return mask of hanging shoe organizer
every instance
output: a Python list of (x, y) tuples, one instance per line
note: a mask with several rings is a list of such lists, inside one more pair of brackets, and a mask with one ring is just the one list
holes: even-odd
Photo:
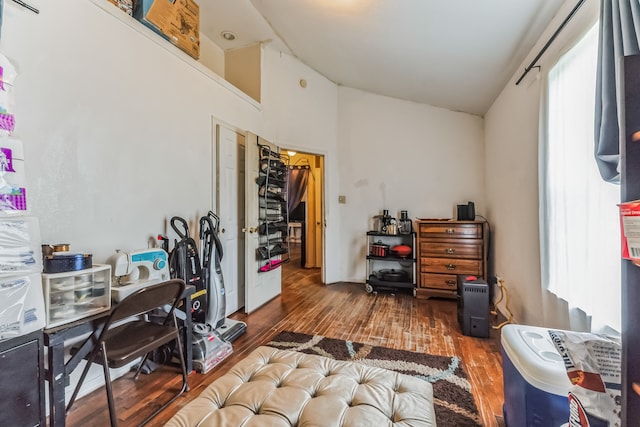
[(259, 144), (260, 156), (259, 175), (256, 182), (259, 187), (259, 223), (258, 232), (260, 237), (256, 255), (261, 265), (259, 272), (265, 272), (277, 268), (283, 263), (289, 261), (288, 224), (287, 183), (288, 165), (284, 158), (278, 153), (272, 150), (271, 147)]

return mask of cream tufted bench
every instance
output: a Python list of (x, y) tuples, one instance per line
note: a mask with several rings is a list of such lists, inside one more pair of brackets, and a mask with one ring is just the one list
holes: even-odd
[(172, 427), (280, 427), (298, 426), (303, 427), (333, 427), (436, 426), (433, 404), (432, 387), (430, 383), (410, 376), (379, 368), (366, 366), (357, 362), (339, 361), (324, 357), (266, 347), (259, 347), (246, 358), (237, 363), (230, 371), (212, 383), (201, 395), (181, 409), (165, 426)]

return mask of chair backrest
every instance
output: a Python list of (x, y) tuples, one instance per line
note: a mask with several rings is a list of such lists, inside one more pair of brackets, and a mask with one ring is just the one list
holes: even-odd
[(141, 315), (159, 307), (170, 305), (171, 309), (166, 316), (171, 316), (185, 288), (185, 282), (181, 279), (172, 279), (167, 281), (152, 285), (138, 290), (129, 295), (116, 304), (112, 310), (107, 325), (109, 325), (120, 320), (133, 316)]

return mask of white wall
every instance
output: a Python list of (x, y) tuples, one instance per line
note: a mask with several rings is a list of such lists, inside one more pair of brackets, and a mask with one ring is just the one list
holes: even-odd
[(367, 250), (366, 231), (371, 229), (373, 216), (380, 214), (387, 208), (392, 216), (399, 217), (399, 210), (407, 210), (410, 218), (453, 218), (456, 204), (474, 200), (479, 216), (485, 213), (483, 121), (480, 117), (340, 87), (339, 94), (339, 194), (346, 196), (346, 204), (338, 205), (340, 224), (340, 276), (350, 281), (364, 282), (366, 274), (365, 258)]
[[(495, 254), (495, 267), (497, 275), (503, 279), (509, 294), (509, 307), (518, 323), (563, 328), (569, 328), (565, 320), (545, 318), (543, 308), (549, 295), (541, 291), (538, 196), (538, 131), (541, 85), (537, 70), (531, 71), (517, 87), (514, 83), (576, 4), (569, 0), (558, 13), (516, 74), (502, 92), (485, 116), (486, 174), (487, 215), (494, 230), (493, 246)], [(552, 66), (556, 58), (570, 47), (572, 41), (585, 32), (598, 16), (598, 0), (587, 0), (538, 63), (547, 71)], [(500, 311), (507, 313), (503, 303)]]
[(225, 55), (223, 50), (207, 37), (200, 33), (200, 55), (198, 61), (218, 75), (224, 78)]
[[(338, 267), (341, 262), (338, 251), (343, 238), (340, 234), (340, 218), (337, 202), (340, 157), (337, 138), (337, 130), (338, 116), (336, 107), (338, 102), (338, 89), (334, 84), (289, 55), (282, 54), (266, 48), (263, 57), (263, 96), (272, 101), (264, 105), (264, 134), (279, 146), (304, 152), (323, 155), (325, 159), (325, 216), (326, 220), (325, 239), (325, 281), (329, 283), (346, 280)], [(306, 80), (306, 88), (300, 85), (300, 79)]]
[[(288, 95), (279, 91), (281, 84), (275, 76), (308, 70), (295, 60), (265, 61), (267, 79), (263, 104), (259, 105), (202, 65), (106, 2), (102, 7), (90, 1), (59, 0), (55, 2), (35, 2), (41, 13), (37, 15), (10, 2), (5, 2), (0, 51), (12, 60), (20, 72), (15, 86), (17, 123), (14, 135), (24, 141), (29, 200), (32, 214), (39, 217), (43, 243), (68, 242), (73, 250), (84, 250), (94, 254), (94, 262), (103, 262), (116, 248), (127, 249), (147, 247), (148, 238), (165, 231), (166, 221), (175, 214), (193, 220), (208, 210), (213, 204), (212, 167), (212, 117), (270, 138), (288, 134), (290, 125), (295, 136), (310, 135), (306, 143), (314, 147), (335, 146), (335, 96), (335, 85), (317, 76), (313, 77), (324, 94), (313, 94), (313, 108), (292, 108), (285, 116), (272, 113)], [(310, 123), (306, 117), (311, 112), (314, 118), (313, 127), (306, 131)], [(318, 121), (330, 131), (318, 133)]]

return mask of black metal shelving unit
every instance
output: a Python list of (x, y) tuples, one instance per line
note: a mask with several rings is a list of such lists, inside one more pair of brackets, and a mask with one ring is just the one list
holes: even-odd
[[(379, 290), (389, 290), (393, 291), (401, 289), (410, 289), (415, 297), (416, 293), (417, 274), (416, 261), (416, 233), (412, 232), (407, 234), (389, 234), (376, 231), (369, 231), (366, 233), (368, 253), (366, 257), (367, 262), (365, 290), (369, 293), (377, 292)], [(383, 279), (381, 272), (386, 269), (391, 269), (406, 272), (408, 276), (408, 280), (399, 281)], [(390, 248), (395, 245), (407, 245), (411, 247), (411, 254), (405, 257), (397, 256), (391, 253)], [(373, 244), (385, 244), (390, 247), (385, 256), (375, 255), (372, 249)]]

